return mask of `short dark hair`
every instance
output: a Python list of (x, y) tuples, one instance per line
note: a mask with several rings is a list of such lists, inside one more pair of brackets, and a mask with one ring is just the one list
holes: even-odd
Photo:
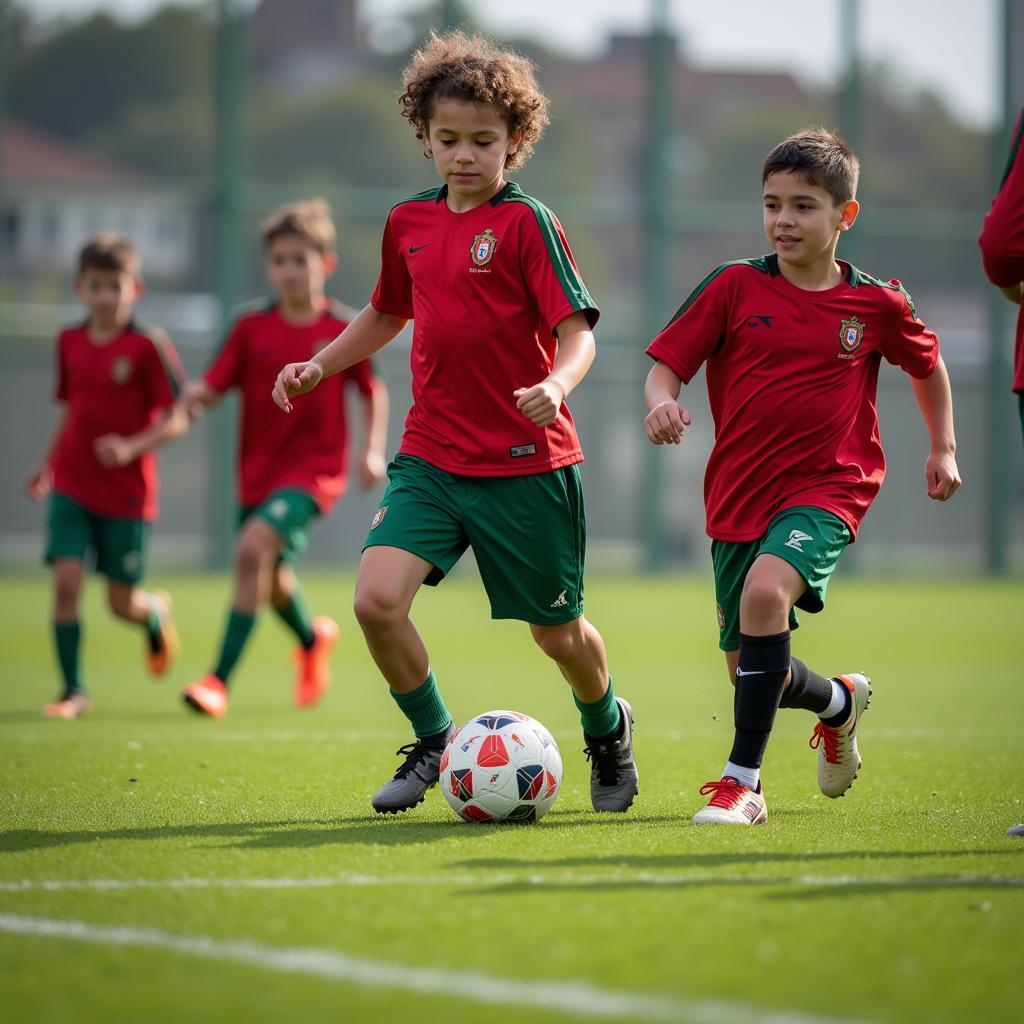
[(859, 173), (859, 160), (848, 144), (834, 131), (823, 128), (810, 128), (789, 136), (771, 150), (762, 167), (762, 186), (770, 175), (779, 172), (791, 172), (803, 178), (811, 184), (826, 189), (836, 205), (855, 199)]
[(505, 167), (511, 170), (519, 168), (528, 159), (548, 122), (548, 100), (536, 81), (532, 61), (510, 49), (501, 48), (481, 35), (467, 36), (464, 32), (457, 30), (441, 35), (433, 33), (422, 48), (416, 51), (403, 73), (403, 91), (399, 97), (402, 114), (410, 123), (419, 139), (426, 139), (428, 124), (438, 100), (451, 99), (495, 106), (511, 133), (522, 132), (522, 140), (516, 152), (506, 156)]
[(297, 236), (323, 255), (334, 252), (336, 244), (336, 232), (329, 204), (321, 197), (282, 205), (271, 214), (261, 223), (261, 235), (265, 247), (269, 247), (274, 240), (283, 236)]
[(124, 237), (113, 233), (102, 233), (87, 240), (79, 251), (77, 266), (78, 277), (83, 276), (88, 269), (123, 272), (136, 276), (139, 270), (139, 258), (134, 245)]

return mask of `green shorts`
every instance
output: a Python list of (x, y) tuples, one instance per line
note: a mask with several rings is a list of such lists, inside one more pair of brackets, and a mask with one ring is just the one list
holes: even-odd
[(577, 465), (542, 473), (507, 477), (476, 477), (451, 474), (416, 457), (399, 453), (388, 467), (389, 483), (373, 518), (364, 548), (387, 545), (408, 551), (433, 564), (425, 582), (435, 587), (471, 546), (490, 602), (492, 618), (516, 618), (536, 625), (559, 625), (582, 615), (586, 528), (582, 486)]
[(789, 622), (791, 630), (800, 627), (795, 607), (815, 614), (823, 609), (826, 589), (839, 557), (852, 538), (848, 527), (835, 515), (814, 507), (797, 507), (784, 510), (773, 519), (761, 539), (745, 542), (711, 541), (720, 639), (719, 646), (724, 652), (740, 648), (740, 601), (746, 576), (756, 558), (765, 552), (779, 557), (794, 567), (807, 583), (807, 588), (790, 611)]
[(304, 491), (286, 488), (271, 493), (261, 504), (254, 506), (239, 506), (238, 523), (239, 529), (252, 515), (262, 519), (282, 537), (284, 543), (279, 557), (279, 561), (294, 562), (303, 553), (308, 544), (307, 528), (311, 521), (320, 515), (319, 507), (314, 499)]
[(67, 495), (55, 492), (50, 500), (47, 524), (47, 543), (44, 557), (47, 564), (59, 559), (72, 559), (84, 562), (90, 551), (94, 552), (96, 571), (115, 582), (135, 585), (143, 578), (145, 564), (145, 550), (151, 524), (141, 519), (103, 516), (88, 510)]

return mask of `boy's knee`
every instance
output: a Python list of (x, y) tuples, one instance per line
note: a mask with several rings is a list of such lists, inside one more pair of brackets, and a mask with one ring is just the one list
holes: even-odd
[(362, 585), (357, 588), (352, 606), (356, 618), (363, 630), (370, 630), (388, 627), (405, 618), (409, 610), (397, 594), (384, 587), (373, 585)]
[(124, 619), (132, 618), (133, 587), (113, 586), (108, 587), (107, 600), (110, 611), (117, 617)]
[(570, 623), (552, 627), (534, 627), (532, 631), (536, 643), (547, 656), (557, 663), (566, 663), (571, 661), (578, 653), (582, 639), (576, 623)]
[(259, 572), (264, 564), (272, 554), (272, 550), (263, 535), (258, 533), (245, 533), (239, 538), (235, 551), (235, 563), (236, 571), (241, 574), (254, 574)]
[(55, 570), (54, 575), (54, 590), (56, 602), (60, 606), (66, 606), (76, 604), (80, 589), (80, 574), (76, 572)]
[(788, 615), (789, 605), (788, 597), (783, 586), (776, 581), (769, 578), (748, 578), (744, 585), (741, 600), (741, 618), (750, 617), (776, 616), (781, 612)]

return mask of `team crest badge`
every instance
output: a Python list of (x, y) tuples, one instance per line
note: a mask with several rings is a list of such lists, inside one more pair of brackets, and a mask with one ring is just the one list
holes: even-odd
[(114, 382), (120, 384), (124, 383), (131, 377), (132, 366), (130, 358), (126, 356), (120, 356), (115, 359), (111, 365), (111, 377)]
[(865, 325), (858, 321), (855, 315), (848, 320), (842, 320), (839, 335), (839, 339), (844, 352), (854, 352), (862, 343)]
[(388, 506), (382, 506), (377, 509), (371, 521), (370, 530), (372, 530), (379, 526), (388, 511)]
[(482, 234), (474, 236), (470, 255), (474, 264), (478, 266), (483, 266), (490, 262), (495, 252), (498, 239), (488, 227)]

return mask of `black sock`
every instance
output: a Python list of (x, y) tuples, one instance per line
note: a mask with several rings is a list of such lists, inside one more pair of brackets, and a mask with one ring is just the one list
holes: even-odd
[[(832, 717), (822, 719), (823, 724), (831, 728), (838, 728), (846, 723), (852, 710), (852, 694), (842, 683), (838, 683), (842, 689), (844, 694), (844, 703), (843, 707), (839, 713)], [(830, 686), (833, 680), (828, 680)]]
[(734, 713), (735, 737), (729, 761), (743, 767), (760, 768), (790, 665), (790, 630), (771, 636), (750, 636), (740, 633), (741, 645), (735, 683)]
[(832, 681), (820, 676), (794, 656), (791, 660), (792, 678), (784, 691), (779, 707), (784, 708), (796, 708), (808, 710), (820, 715), (829, 705), (832, 698)]

